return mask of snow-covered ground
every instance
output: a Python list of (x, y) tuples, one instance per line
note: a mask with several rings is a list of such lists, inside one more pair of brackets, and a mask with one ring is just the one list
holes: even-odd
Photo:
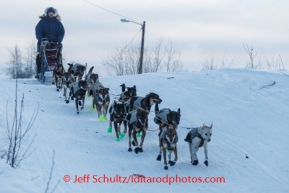
[[(77, 116), (74, 103), (65, 104), (62, 94), (56, 91), (54, 86), (45, 86), (40, 84), (35, 80), (19, 80), (19, 97), (23, 92), (25, 96), (24, 119), (22, 124), (27, 125), (33, 112), (39, 103), (39, 114), (30, 133), (31, 139), (35, 132), (37, 135), (32, 147), (37, 149), (30, 157), (23, 161), (21, 169), (13, 169), (6, 164), (4, 159), (0, 159), (0, 192), (44, 192), (49, 176), (52, 160), (53, 149), (55, 152), (55, 163), (49, 191), (60, 181), (55, 192), (73, 192), (77, 193), (100, 192), (198, 192), (289, 192), (289, 152), (289, 117), (289, 71), (268, 72), (259, 70), (237, 69), (223, 69), (215, 71), (188, 72), (184, 71), (172, 73), (153, 73), (129, 76), (100, 78), (101, 83), (110, 88), (111, 94), (119, 94), (121, 90), (119, 85), (125, 82), (127, 86), (137, 85), (138, 96), (144, 96), (150, 92), (156, 92), (163, 101), (159, 108), (181, 109), (181, 119), (178, 131), (179, 138), (178, 147), (178, 160), (175, 166), (169, 167), (167, 171), (163, 169), (163, 162), (155, 161), (158, 154), (158, 132), (148, 131), (143, 148), (145, 152), (137, 154), (128, 151), (128, 137), (126, 136), (119, 142), (115, 141), (115, 133), (107, 133), (108, 122), (98, 122), (97, 113), (90, 109), (91, 99), (86, 100), (85, 108)], [(171, 177), (177, 175), (181, 177), (225, 177), (225, 183), (161, 183), (93, 183), (92, 175), (113, 177), (117, 175), (127, 177), (132, 174), (139, 174), (149, 177), (165, 177), (167, 173)], [(203, 164), (204, 158), (203, 148), (199, 149), (198, 156), (200, 162), (198, 166), (191, 166), (190, 161), (188, 144), (183, 141), (188, 131), (185, 127), (200, 126), (204, 123), (213, 125), (213, 131), (212, 140), (209, 144), (209, 168)], [(1, 89), (0, 102), (2, 107), (0, 113), (0, 151), (5, 149), (6, 114), (5, 107), (8, 99), (10, 121), (13, 113), (15, 84), (15, 80), (1, 80)], [(86, 174), (90, 174), (89, 183), (73, 183), (75, 175), (82, 177)], [(153, 121), (154, 112), (149, 114), (149, 126), (152, 131), (157, 128)], [(63, 181), (64, 175), (71, 175), (71, 181), (67, 183)], [(275, 85), (270, 86), (275, 81)]]

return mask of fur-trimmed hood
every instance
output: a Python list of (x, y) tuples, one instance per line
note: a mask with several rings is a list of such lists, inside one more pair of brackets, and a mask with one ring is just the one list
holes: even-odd
[[(61, 18), (59, 14), (58, 15), (58, 10), (55, 8), (53, 8), (55, 12), (53, 16), (54, 17), (59, 21), (61, 21)], [(44, 14), (43, 14), (40, 16), (38, 17), (41, 19), (45, 18), (47, 15), (47, 10), (52, 7), (49, 7), (44, 10)]]

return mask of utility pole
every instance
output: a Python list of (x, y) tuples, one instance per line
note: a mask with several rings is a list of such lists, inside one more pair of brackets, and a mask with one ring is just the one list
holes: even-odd
[(143, 70), (143, 60), (144, 48), (144, 44), (145, 28), (145, 21), (143, 21), (143, 24), (133, 21), (131, 21), (126, 19), (122, 19), (119, 21), (124, 22), (131, 22), (142, 26), (142, 33), (141, 46), (140, 59), (138, 69), (138, 74), (142, 74)]
[(142, 28), (142, 35), (141, 46), (140, 61), (139, 65), (138, 74), (142, 74), (143, 68), (143, 60), (144, 48), (144, 44), (145, 28), (145, 21), (143, 21)]

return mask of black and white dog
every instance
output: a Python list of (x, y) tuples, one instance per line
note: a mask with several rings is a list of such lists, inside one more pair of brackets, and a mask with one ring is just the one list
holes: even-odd
[(76, 81), (76, 79), (77, 77), (79, 82), (82, 78), (86, 69), (86, 67), (84, 65), (76, 63), (77, 64), (69, 63), (68, 64), (69, 66), (68, 71), (71, 75), (74, 81), (75, 83)]
[(89, 94), (91, 96), (93, 96), (92, 104), (92, 108), (95, 109), (95, 108), (97, 109), (99, 121), (107, 120), (107, 118), (106, 116), (110, 101), (109, 92), (109, 88), (105, 88), (102, 83), (101, 83), (98, 81), (92, 85), (90, 89)]
[(56, 67), (53, 72), (53, 79), (52, 84), (55, 84), (56, 82), (56, 89), (58, 92), (60, 88), (61, 90), (63, 83), (63, 78), (65, 70), (62, 64), (57, 64)]
[(122, 93), (120, 94), (119, 101), (124, 102), (127, 110), (127, 112), (129, 112), (130, 104), (130, 99), (133, 97), (137, 96), (137, 92), (135, 84), (133, 87), (126, 87), (124, 83), (121, 85), (120, 85), (122, 88)]
[[(126, 116), (126, 109), (124, 103), (120, 102), (114, 101), (109, 108), (110, 120), (109, 124), (109, 128), (108, 132), (111, 132), (112, 124), (113, 123), (114, 123), (114, 127), (116, 136), (116, 141), (120, 141), (120, 138), (123, 138), (127, 131), (127, 122), (125, 118)], [(122, 122), (124, 125), (124, 130), (122, 134), (120, 129)]]
[(74, 82), (70, 87), (70, 91), (69, 95), (71, 98), (71, 100), (74, 100), (75, 97), (75, 102), (77, 114), (79, 114), (79, 106), (81, 106), (81, 110), (83, 110), (84, 106), (85, 96), (87, 88), (87, 84), (85, 80), (81, 80), (78, 82)]
[[(177, 146), (178, 138), (177, 129), (172, 126), (169, 126), (165, 128), (164, 127), (159, 137), (160, 143), (160, 153), (158, 157), (157, 158), (158, 161), (161, 161), (161, 151), (163, 151), (164, 163), (165, 166), (164, 167), (165, 170), (168, 170), (166, 154), (166, 150), (170, 150), (169, 155), (168, 153), (169, 162), (170, 166), (176, 165), (175, 164), (178, 158), (177, 153)], [(171, 153), (174, 152), (174, 157), (175, 155), (173, 162), (171, 159)]]
[(131, 97), (130, 104), (130, 110), (134, 110), (138, 107), (144, 109), (148, 111), (150, 111), (152, 105), (157, 104), (155, 103), (160, 104), (162, 101), (159, 96), (158, 94), (151, 92), (144, 97), (137, 96), (132, 98)]
[[(181, 115), (180, 113), (180, 109), (179, 107), (178, 111), (173, 111), (168, 108), (166, 108), (159, 110), (158, 104), (156, 104), (155, 107), (155, 113), (154, 122), (159, 125), (159, 131), (160, 129), (159, 136), (159, 147), (160, 149), (159, 154), (157, 158), (157, 161), (161, 161), (161, 153), (163, 150), (164, 162), (165, 166), (164, 169), (166, 170), (168, 169), (166, 157), (166, 149), (171, 150), (168, 156), (169, 158), (169, 162), (170, 166), (173, 166), (176, 162), (178, 158), (177, 155), (177, 146), (178, 138), (177, 131), (176, 131), (179, 124)], [(171, 154), (173, 150), (175, 157), (174, 161), (171, 161)]]
[[(130, 99), (129, 111), (135, 110), (136, 108), (140, 108), (145, 110), (149, 113), (150, 110), (152, 105), (157, 104), (155, 103), (160, 104), (162, 101), (156, 93), (151, 92), (144, 97), (137, 96)], [(148, 127), (148, 119), (146, 121), (145, 128), (147, 131)]]
[[(133, 97), (137, 96), (137, 92), (135, 84), (133, 87), (126, 87), (124, 83), (121, 85), (120, 85), (122, 88), (122, 93), (120, 95), (120, 99), (118, 100), (123, 101), (124, 101), (124, 102), (128, 100)], [(126, 89), (128, 90), (125, 90)]]
[(177, 111), (172, 111), (172, 110), (168, 108), (164, 108), (160, 110), (158, 104), (156, 104), (155, 107), (155, 114), (154, 121), (159, 127), (160, 133), (162, 129), (162, 127), (166, 127), (170, 125), (172, 125), (176, 128), (177, 128), (180, 122), (181, 113), (180, 115), (180, 113), (181, 111), (179, 107)]
[(71, 75), (69, 72), (64, 72), (63, 79), (63, 86), (64, 90), (62, 91), (64, 91), (63, 95), (65, 98), (65, 102), (68, 103), (69, 103), (69, 99), (67, 97), (67, 89), (70, 88), (70, 87), (73, 82)]
[[(137, 146), (134, 151), (135, 151), (136, 154), (138, 154), (138, 152), (143, 152), (142, 146), (146, 135), (147, 125), (148, 116), (148, 112), (142, 109), (138, 108), (135, 110), (131, 111), (127, 114), (126, 119), (128, 121), (129, 129), (129, 147), (128, 152), (132, 151), (131, 146), (132, 143), (133, 146)], [(138, 144), (137, 138), (136, 134), (140, 132), (142, 132), (141, 141), (139, 147)], [(133, 141), (131, 142), (131, 135), (133, 135)]]

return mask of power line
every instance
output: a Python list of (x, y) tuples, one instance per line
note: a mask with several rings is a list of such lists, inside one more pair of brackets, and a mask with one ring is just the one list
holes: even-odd
[(131, 43), (136, 37), (142, 29), (143, 28), (141, 28), (132, 39), (121, 51), (121, 52), (125, 50)]
[(88, 3), (101, 9), (111, 13), (118, 16), (123, 17), (135, 22), (141, 23), (141, 22), (134, 20), (125, 16), (121, 15), (117, 13), (104, 8), (100, 6), (86, 0), (82, 0)]

